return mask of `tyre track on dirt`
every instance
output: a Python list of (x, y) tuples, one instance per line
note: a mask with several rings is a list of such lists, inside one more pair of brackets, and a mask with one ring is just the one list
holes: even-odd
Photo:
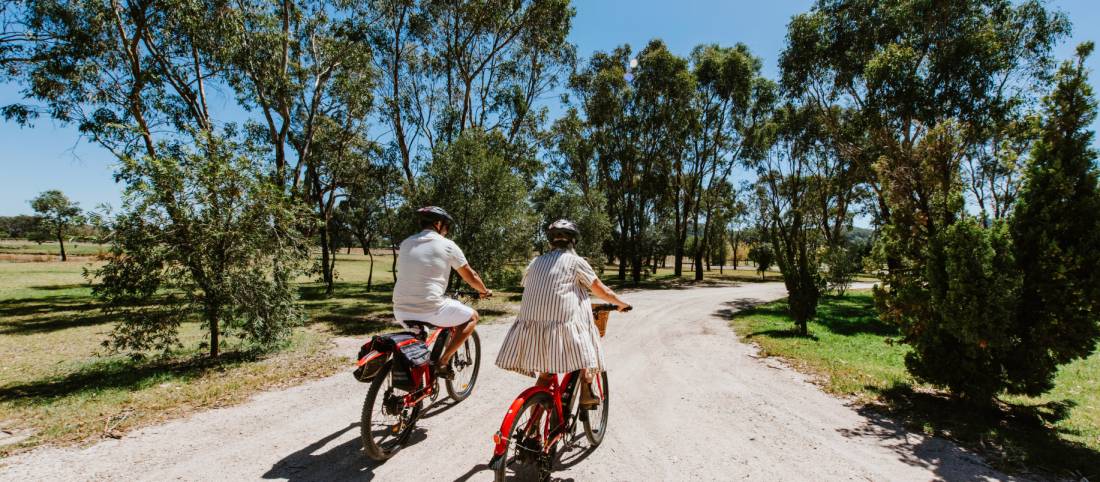
[[(730, 480), (737, 479), (800, 480), (857, 480), (1006, 479), (1005, 475), (989, 469), (980, 458), (944, 440), (909, 433), (887, 419), (862, 415), (844, 401), (824, 393), (804, 376), (771, 359), (756, 359), (754, 347), (742, 342), (728, 327), (728, 314), (747, 305), (785, 296), (780, 283), (755, 283), (742, 286), (638, 291), (625, 296), (636, 308), (632, 313), (612, 315), (604, 345), (609, 366), (611, 402), (608, 432), (603, 444), (594, 451), (573, 450), (565, 455), (569, 466), (558, 468), (554, 477), (578, 480)], [(458, 405), (439, 403), (429, 408), (409, 446), (384, 465), (375, 464), (363, 455), (358, 441), (360, 408), (368, 387), (344, 373), (284, 390), (259, 394), (245, 404), (203, 412), (188, 418), (136, 431), (119, 440), (108, 440), (83, 448), (43, 448), (1, 461), (0, 480), (367, 480), (492, 480), (487, 467), (493, 436), (510, 401), (531, 380), (498, 369), (492, 364), (509, 324), (479, 326), (484, 351), (480, 376), (472, 397)], [(353, 353), (357, 342), (344, 339), (342, 349)]]

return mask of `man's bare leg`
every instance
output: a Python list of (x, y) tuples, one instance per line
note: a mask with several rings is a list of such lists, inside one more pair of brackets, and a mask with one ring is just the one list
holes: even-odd
[(461, 348), (465, 341), (474, 331), (479, 318), (478, 312), (474, 311), (474, 313), (469, 321), (459, 326), (454, 330), (452, 338), (449, 345), (439, 359), (439, 363), (444, 366), (448, 364), (455, 353)]

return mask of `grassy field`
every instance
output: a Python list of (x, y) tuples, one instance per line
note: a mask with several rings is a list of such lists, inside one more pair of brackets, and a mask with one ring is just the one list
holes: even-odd
[(902, 420), (911, 429), (952, 439), (982, 452), (997, 466), (1010, 470), (1038, 470), (1076, 478), (1084, 476), (1094, 481), (1100, 476), (1100, 352), (1065, 366), (1058, 373), (1055, 390), (1041, 397), (1005, 397), (997, 410), (976, 410), (912, 379), (904, 369), (904, 356), (910, 350), (907, 346), (889, 342), (898, 336), (897, 329), (878, 320), (870, 293), (855, 292), (842, 297), (829, 297), (822, 300), (817, 318), (809, 323), (810, 337), (801, 337), (792, 333), (793, 322), (787, 314), (784, 300), (759, 306), (735, 315), (731, 324), (741, 337), (759, 345), (763, 354), (782, 357), (797, 369), (817, 375), (822, 386), (828, 391), (853, 398), (870, 410), (884, 411)]
[[(167, 356), (151, 356), (141, 360), (106, 352), (101, 345), (115, 322), (97, 310), (82, 270), (98, 266), (94, 261), (0, 263), (0, 373), (0, 457), (44, 443), (71, 443), (94, 440), (205, 408), (238, 403), (257, 391), (297, 383), (305, 379), (329, 375), (347, 367), (347, 358), (330, 353), (331, 336), (363, 336), (394, 327), (390, 319), (391, 258), (377, 255), (373, 273), (374, 291), (367, 292), (365, 283), (371, 267), (365, 255), (341, 255), (337, 265), (338, 279), (334, 295), (325, 297), (321, 285), (306, 276), (299, 280), (302, 303), (310, 317), (281, 350), (262, 354), (231, 338), (225, 354), (217, 363), (207, 360), (197, 348), (207, 335), (198, 322), (185, 324), (182, 329), (183, 347)], [(490, 321), (512, 312), (516, 295), (504, 292), (500, 297), (478, 303), (477, 308)]]
[[(0, 255), (8, 255), (14, 259), (15, 255), (28, 256), (44, 256), (58, 259), (60, 255), (59, 243), (55, 242), (36, 243), (23, 240), (0, 240)], [(94, 256), (105, 253), (109, 250), (106, 245), (86, 242), (66, 242), (65, 247), (67, 256)], [(38, 260), (45, 261), (51, 258)]]

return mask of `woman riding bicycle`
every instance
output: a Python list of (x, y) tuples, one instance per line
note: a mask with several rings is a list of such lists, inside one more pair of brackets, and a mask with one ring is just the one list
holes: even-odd
[(593, 321), (588, 291), (616, 305), (620, 311), (629, 309), (629, 305), (601, 282), (587, 261), (575, 253), (574, 248), (580, 233), (574, 222), (562, 219), (551, 224), (545, 232), (553, 250), (533, 259), (525, 272), (522, 284), (524, 288), (519, 312), (503, 343), (496, 362), (497, 366), (529, 376), (539, 375), (537, 385), (548, 386), (554, 374), (584, 370), (585, 374), (580, 403), (583, 408), (593, 408), (599, 401), (593, 396), (590, 384), (595, 374), (604, 371), (599, 332)]

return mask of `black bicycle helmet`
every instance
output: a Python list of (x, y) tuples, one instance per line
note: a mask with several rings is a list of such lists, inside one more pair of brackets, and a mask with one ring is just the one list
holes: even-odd
[(553, 241), (558, 235), (565, 234), (575, 243), (580, 234), (580, 232), (576, 224), (569, 220), (565, 219), (559, 219), (548, 226), (546, 230), (546, 235), (549, 240)]
[(436, 206), (427, 206), (418, 209), (417, 214), (420, 219), (426, 219), (432, 221), (442, 221), (449, 227), (454, 225), (454, 219), (444, 209)]

